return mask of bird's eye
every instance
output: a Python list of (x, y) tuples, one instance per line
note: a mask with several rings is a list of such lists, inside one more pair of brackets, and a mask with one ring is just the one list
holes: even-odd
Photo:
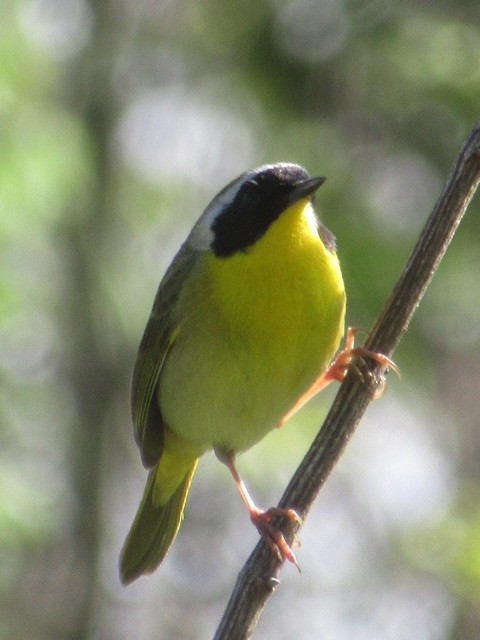
[(244, 187), (239, 194), (238, 201), (238, 205), (243, 208), (248, 209), (253, 209), (259, 204), (260, 198), (260, 193), (258, 188), (258, 184), (253, 181), (245, 185), (245, 189)]

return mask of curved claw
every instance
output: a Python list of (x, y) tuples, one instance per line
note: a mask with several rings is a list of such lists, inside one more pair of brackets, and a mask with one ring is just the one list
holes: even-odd
[(287, 560), (295, 565), (300, 573), (301, 571), (295, 555), (283, 536), (282, 532), (271, 523), (272, 518), (276, 516), (282, 516), (299, 523), (303, 523), (301, 519), (293, 509), (283, 509), (274, 507), (264, 511), (256, 508), (250, 512), (250, 517), (252, 522), (255, 526), (262, 537), (279, 560)]
[[(280, 427), (286, 422), (306, 403), (321, 390), (334, 381), (343, 382), (352, 363), (355, 357), (366, 358), (372, 359), (378, 363), (383, 367), (392, 369), (400, 376), (400, 371), (397, 365), (388, 357), (383, 354), (361, 347), (355, 347), (354, 343), (356, 335), (362, 330), (350, 327), (347, 330), (344, 348), (339, 352), (328, 368), (314, 383), (297, 401), (290, 411), (281, 419), (277, 426)], [(382, 396), (385, 390), (386, 384), (384, 377), (381, 375), (377, 377), (379, 388), (373, 394), (373, 400)], [(358, 367), (354, 368), (362, 378), (364, 376)]]
[(233, 477), (239, 492), (249, 512), (251, 521), (255, 526), (262, 537), (279, 560), (287, 560), (295, 565), (300, 572), (300, 568), (296, 559), (295, 555), (286, 541), (281, 531), (276, 527), (271, 522), (274, 517), (280, 516), (285, 517), (292, 521), (302, 524), (302, 520), (294, 509), (288, 508), (273, 507), (265, 511), (258, 508), (255, 504), (250, 496), (248, 491), (236, 468), (234, 453), (228, 451), (216, 449), (215, 452), (219, 460), (227, 466)]

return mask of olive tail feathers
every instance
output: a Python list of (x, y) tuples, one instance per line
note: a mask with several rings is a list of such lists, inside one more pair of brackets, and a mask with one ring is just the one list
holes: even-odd
[(122, 550), (120, 560), (120, 577), (123, 584), (127, 585), (142, 575), (152, 573), (164, 559), (177, 534), (180, 526), (187, 497), (198, 460), (194, 461), (184, 478), (168, 501), (163, 505), (154, 507), (153, 494), (155, 483), (156, 467), (150, 471), (144, 493), (143, 498)]

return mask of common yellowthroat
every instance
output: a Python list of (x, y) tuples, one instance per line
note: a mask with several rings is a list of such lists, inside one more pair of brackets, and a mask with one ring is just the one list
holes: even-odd
[[(329, 366), (343, 336), (346, 297), (333, 235), (318, 221), (312, 199), (326, 178), (311, 178), (305, 169), (295, 164), (279, 163), (260, 167), (242, 174), (219, 193), (201, 215), (163, 277), (138, 352), (132, 380), (132, 413), (136, 439), (144, 466), (150, 469), (144, 495), (121, 554), (120, 571), (123, 584), (154, 571), (165, 557), (179, 529), (190, 485), (199, 457), (211, 448), (230, 469), (255, 525), (279, 554), (295, 562), (295, 556), (269, 522), (274, 510), (263, 512), (254, 505), (235, 467), (235, 454), (252, 447), (328, 382), (340, 377), (338, 367), (345, 369), (345, 358)], [(293, 510), (284, 515), (295, 517)]]

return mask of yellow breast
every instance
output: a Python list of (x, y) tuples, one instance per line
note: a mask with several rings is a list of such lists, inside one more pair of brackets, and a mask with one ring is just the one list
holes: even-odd
[(238, 450), (249, 448), (277, 424), (301, 395), (327, 367), (337, 349), (344, 330), (345, 296), (343, 281), (336, 255), (327, 249), (318, 235), (315, 215), (308, 200), (302, 200), (286, 210), (245, 253), (239, 252), (227, 258), (218, 258), (211, 253), (206, 253), (196, 282), (192, 282), (186, 297), (188, 308), (176, 342), (166, 364), (160, 387), (160, 408), (168, 424), (181, 437), (208, 448), (213, 446)]

